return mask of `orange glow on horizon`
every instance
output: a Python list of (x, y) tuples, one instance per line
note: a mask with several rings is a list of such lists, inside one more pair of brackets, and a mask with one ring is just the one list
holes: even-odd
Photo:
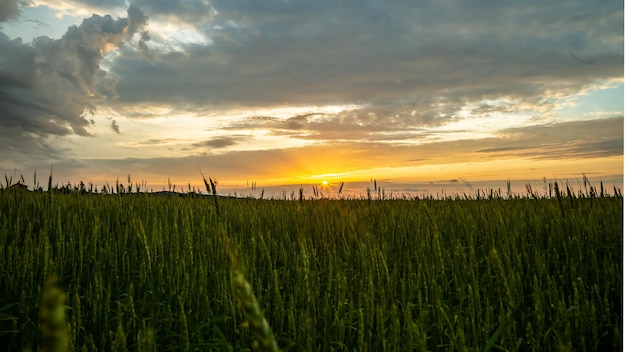
[[(314, 170), (323, 172), (310, 174), (312, 168), (285, 170), (283, 174), (278, 177), (268, 177), (262, 182), (267, 185), (288, 185), (309, 184), (327, 186), (340, 182), (364, 182), (371, 179), (386, 180), (392, 180), (402, 182), (430, 182), (453, 179), (461, 177), (476, 181), (515, 180), (546, 179), (574, 179), (584, 173), (598, 177), (622, 174), (623, 156), (592, 159), (564, 160), (556, 162), (552, 160), (536, 160), (520, 158), (480, 161), (438, 163), (410, 166), (375, 167), (366, 163), (360, 168), (349, 160), (343, 168), (338, 165), (332, 170)], [(596, 173), (592, 170), (602, 170), (602, 173)]]
[[(248, 181), (254, 181), (257, 188), (280, 186), (291, 186), (295, 187), (315, 185), (327, 188), (336, 188), (342, 181), (346, 184), (365, 182), (375, 179), (379, 182), (423, 183), (456, 180), (463, 177), (471, 182), (511, 180), (532, 180), (546, 178), (550, 180), (567, 180), (574, 181), (584, 173), (589, 177), (597, 179), (612, 177), (623, 174), (623, 155), (597, 158), (556, 160), (552, 159), (536, 159), (516, 157), (506, 158), (480, 158), (464, 155), (465, 160), (459, 161), (460, 157), (439, 157), (416, 162), (406, 162), (411, 155), (405, 154), (386, 154), (383, 161), (376, 157), (363, 157), (361, 151), (347, 150), (331, 153), (330, 147), (299, 148), (282, 152), (275, 157), (264, 159), (255, 153), (235, 164), (236, 168), (219, 168), (214, 164), (200, 165), (206, 176), (219, 180), (218, 190), (225, 192), (232, 190), (249, 188)], [(93, 183), (100, 188), (105, 184), (115, 185), (117, 181), (125, 185), (127, 174), (131, 175), (133, 184), (145, 182), (148, 188), (157, 191), (168, 188), (168, 177), (173, 185), (177, 185), (176, 190), (187, 189), (189, 184), (204, 191), (205, 187), (196, 165), (191, 163), (181, 163), (179, 167), (169, 169), (164, 173), (159, 169), (136, 171), (112, 167), (95, 167), (65, 174), (64, 170), (55, 168), (52, 182), (63, 184), (69, 181), (73, 184), (83, 181), (88, 184)]]

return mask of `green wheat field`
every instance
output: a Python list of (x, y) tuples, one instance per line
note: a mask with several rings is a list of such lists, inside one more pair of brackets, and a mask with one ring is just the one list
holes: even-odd
[(118, 190), (109, 194), (54, 188), (50, 191), (31, 192), (5, 187), (0, 192), (0, 348), (5, 351), (321, 351), (622, 351), (622, 290), (623, 197), (619, 191), (608, 193), (593, 188), (577, 193), (558, 189), (555, 183), (549, 195), (495, 196), (486, 194), (442, 199), (424, 198), (384, 199), (308, 199), (282, 200), (240, 199), (196, 194), (160, 196)]

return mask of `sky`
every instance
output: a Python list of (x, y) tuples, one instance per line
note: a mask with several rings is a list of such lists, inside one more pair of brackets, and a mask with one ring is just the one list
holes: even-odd
[(584, 177), (622, 188), (624, 167), (624, 3), (620, 1), (475, 1), (270, 0), (260, 1), (206, 0), (0, 0), (0, 172), (10, 177), (23, 175), (27, 184), (46, 179), (52, 169), (55, 183), (115, 184), (116, 180), (147, 183), (155, 191), (171, 185), (202, 187), (201, 171), (219, 182), (218, 189), (225, 193), (264, 188), (287, 192), (294, 187), (321, 185), (331, 194), (342, 181), (356, 195), (374, 180), (396, 193), (432, 192), (432, 188), (462, 191), (467, 183), (496, 188), (505, 187), (508, 179), (517, 187), (543, 180), (577, 183)]

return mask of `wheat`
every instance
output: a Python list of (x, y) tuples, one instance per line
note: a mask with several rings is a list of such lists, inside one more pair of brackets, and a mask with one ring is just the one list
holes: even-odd
[(70, 340), (69, 327), (66, 316), (66, 305), (67, 297), (66, 293), (57, 286), (57, 278), (55, 274), (48, 279), (45, 285), (39, 312), (39, 328), (41, 333), (42, 343), (42, 347), (41, 351), (46, 352), (60, 352), (69, 351), (69, 344)]
[(233, 288), (236, 300), (239, 307), (243, 312), (252, 333), (256, 340), (254, 346), (259, 348), (262, 351), (280, 351), (277, 344), (273, 333), (255, 297), (251, 286), (244, 276), (243, 272), (234, 265), (231, 268), (231, 284)]

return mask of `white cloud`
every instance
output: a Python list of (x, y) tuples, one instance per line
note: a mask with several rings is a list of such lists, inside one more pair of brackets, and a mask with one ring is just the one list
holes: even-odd
[(98, 0), (29, 0), (28, 4), (30, 7), (45, 6), (50, 8), (56, 11), (57, 16), (61, 18), (66, 16), (84, 18), (89, 17), (93, 14), (107, 14), (123, 16), (125, 13), (127, 6), (125, 0), (108, 0), (104, 1)]

